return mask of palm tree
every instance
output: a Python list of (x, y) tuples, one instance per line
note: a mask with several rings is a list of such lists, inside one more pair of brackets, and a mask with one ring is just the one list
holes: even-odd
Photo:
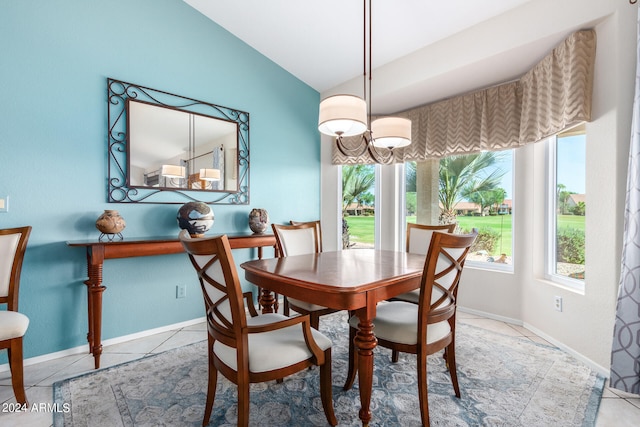
[(504, 198), (507, 197), (507, 191), (503, 188), (495, 188), (489, 192), (489, 196), (487, 197), (493, 209), (490, 209), (491, 213), (498, 213), (500, 210), (500, 205), (504, 202)]
[(476, 192), (481, 192), (493, 190), (499, 185), (505, 172), (494, 166), (499, 159), (499, 154), (495, 152), (483, 152), (478, 154), (464, 155), (456, 155), (441, 159), (439, 171), (439, 200), (442, 206), (442, 210), (439, 222), (445, 224), (455, 222), (456, 215), (455, 207), (458, 202)]
[(557, 184), (557, 196), (558, 210), (560, 214), (565, 215), (567, 212), (568, 200), (572, 192), (566, 190), (566, 186), (563, 184)]
[(373, 203), (373, 196), (370, 197), (365, 195), (375, 182), (375, 170), (373, 166), (369, 165), (342, 166), (342, 187), (343, 201), (342, 236), (342, 243), (343, 249), (347, 249), (351, 247), (348, 224), (345, 218), (347, 208), (356, 200), (359, 204), (365, 201)]
[(369, 191), (369, 190), (375, 182), (375, 171), (373, 165), (355, 165), (351, 166), (343, 166), (342, 175), (343, 205), (343, 214), (349, 206), (356, 201), (363, 200), (363, 194)]
[(405, 184), (406, 192), (416, 192), (417, 186), (417, 165), (416, 161), (406, 162), (406, 173)]

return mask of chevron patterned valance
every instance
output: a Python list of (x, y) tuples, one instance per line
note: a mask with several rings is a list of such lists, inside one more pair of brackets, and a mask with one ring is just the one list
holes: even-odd
[(575, 32), (520, 79), (523, 94), (520, 133), (520, 142), (535, 142), (558, 133), (581, 122), (590, 120), (596, 38), (595, 31), (591, 30)]
[[(595, 30), (583, 30), (572, 34), (519, 80), (451, 98), (395, 114), (412, 120), (412, 144), (407, 147), (395, 150), (386, 163), (414, 161), (478, 152), (484, 150), (496, 151), (513, 148), (538, 141), (584, 121), (590, 120), (596, 39)], [(332, 159), (334, 164), (376, 163), (367, 151), (358, 157), (345, 156), (334, 147)]]

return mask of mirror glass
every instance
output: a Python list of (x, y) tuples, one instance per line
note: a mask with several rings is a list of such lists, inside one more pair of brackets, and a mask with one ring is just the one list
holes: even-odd
[(127, 111), (129, 142), (128, 171), (129, 187), (174, 188), (194, 190), (220, 190), (234, 192), (238, 190), (237, 171), (237, 123), (193, 113), (132, 100), (128, 100)]
[(201, 201), (212, 204), (249, 204), (249, 113), (108, 78), (109, 161), (108, 170), (109, 202), (140, 203), (184, 203), (190, 201)]

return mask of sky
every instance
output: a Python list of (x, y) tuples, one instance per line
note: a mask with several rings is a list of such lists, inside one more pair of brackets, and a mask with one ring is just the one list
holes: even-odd
[[(557, 183), (565, 185), (567, 191), (579, 194), (585, 194), (585, 140), (584, 135), (579, 135), (559, 138), (557, 146)], [(508, 199), (513, 198), (512, 186), (513, 180), (512, 167), (512, 150), (507, 150), (499, 153), (501, 158), (495, 166), (509, 172), (504, 175), (500, 186), (506, 190)]]
[(585, 194), (585, 140), (584, 135), (578, 135), (558, 139), (557, 150), (557, 183), (565, 185), (567, 191), (580, 194)]

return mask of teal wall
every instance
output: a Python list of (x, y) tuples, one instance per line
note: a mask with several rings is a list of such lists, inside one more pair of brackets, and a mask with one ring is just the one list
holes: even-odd
[[(126, 238), (177, 234), (176, 214), (179, 204), (106, 204), (107, 131), (106, 82), (108, 77), (250, 112), (250, 204), (237, 206), (212, 205), (216, 221), (209, 234), (248, 231), (247, 216), (252, 207), (267, 208), (272, 222), (284, 223), (291, 219), (307, 220), (320, 218), (320, 139), (316, 126), (319, 94), (180, 0), (40, 0), (0, 1), (0, 7), (0, 196), (10, 196), (9, 213), (0, 213), (0, 228), (29, 225), (33, 228), (23, 268), (19, 309), (32, 321), (24, 341), (26, 358), (86, 345), (87, 319), (85, 252), (81, 249), (67, 247), (66, 240), (98, 239), (94, 223), (104, 209), (118, 209), (128, 224), (123, 233)], [(204, 313), (199, 286), (185, 254), (106, 261), (104, 272), (105, 279), (103, 340), (200, 317)], [(256, 255), (252, 249), (235, 251), (236, 264)], [(175, 288), (178, 283), (187, 284), (187, 298), (175, 299)], [(7, 363), (3, 353), (0, 363)]]

